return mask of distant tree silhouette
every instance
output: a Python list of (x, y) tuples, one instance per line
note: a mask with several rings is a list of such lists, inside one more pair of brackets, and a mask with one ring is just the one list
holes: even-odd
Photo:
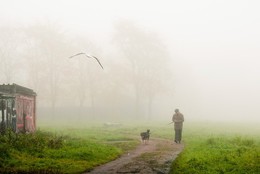
[(169, 68), (169, 64), (170, 58), (167, 50), (160, 39), (157, 35), (153, 33), (149, 33), (136, 26), (133, 22), (127, 20), (123, 20), (115, 24), (116, 32), (114, 38), (114, 40), (118, 47), (123, 53), (123, 54), (129, 61), (131, 65), (132, 69), (132, 78), (134, 86), (135, 96), (136, 100), (135, 105), (136, 116), (138, 117), (143, 114), (141, 110), (141, 106), (143, 102), (147, 102), (148, 106), (147, 113), (147, 118), (150, 119), (152, 114), (152, 104), (154, 99), (156, 95), (160, 93), (166, 88), (165, 83), (169, 78), (170, 73)]

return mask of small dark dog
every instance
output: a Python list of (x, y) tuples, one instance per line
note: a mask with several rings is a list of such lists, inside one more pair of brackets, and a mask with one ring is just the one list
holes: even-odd
[(149, 143), (150, 134), (150, 130), (149, 129), (145, 132), (141, 132), (140, 134), (142, 142), (146, 144), (148, 141)]

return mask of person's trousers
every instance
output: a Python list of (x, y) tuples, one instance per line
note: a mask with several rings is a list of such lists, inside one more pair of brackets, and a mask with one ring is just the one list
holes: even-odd
[(182, 129), (175, 129), (175, 141), (180, 142), (181, 142), (182, 134)]

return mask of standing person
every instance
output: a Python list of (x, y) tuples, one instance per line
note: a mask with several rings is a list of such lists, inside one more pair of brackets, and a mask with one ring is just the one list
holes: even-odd
[(184, 118), (183, 114), (179, 112), (179, 109), (175, 109), (175, 113), (172, 118), (172, 122), (174, 122), (175, 138), (175, 142), (177, 143), (181, 143), (182, 134), (182, 130), (184, 119)]

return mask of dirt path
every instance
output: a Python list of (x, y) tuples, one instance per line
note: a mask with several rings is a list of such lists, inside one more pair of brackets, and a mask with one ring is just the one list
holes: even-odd
[(106, 174), (125, 173), (123, 174), (130, 173), (153, 174), (164, 174), (169, 173), (171, 163), (183, 149), (183, 144), (176, 144), (171, 141), (163, 139), (152, 139), (146, 144), (141, 144), (134, 150), (127, 153), (123, 155), (119, 158), (106, 164), (99, 166), (92, 171), (88, 173), (93, 174)]

